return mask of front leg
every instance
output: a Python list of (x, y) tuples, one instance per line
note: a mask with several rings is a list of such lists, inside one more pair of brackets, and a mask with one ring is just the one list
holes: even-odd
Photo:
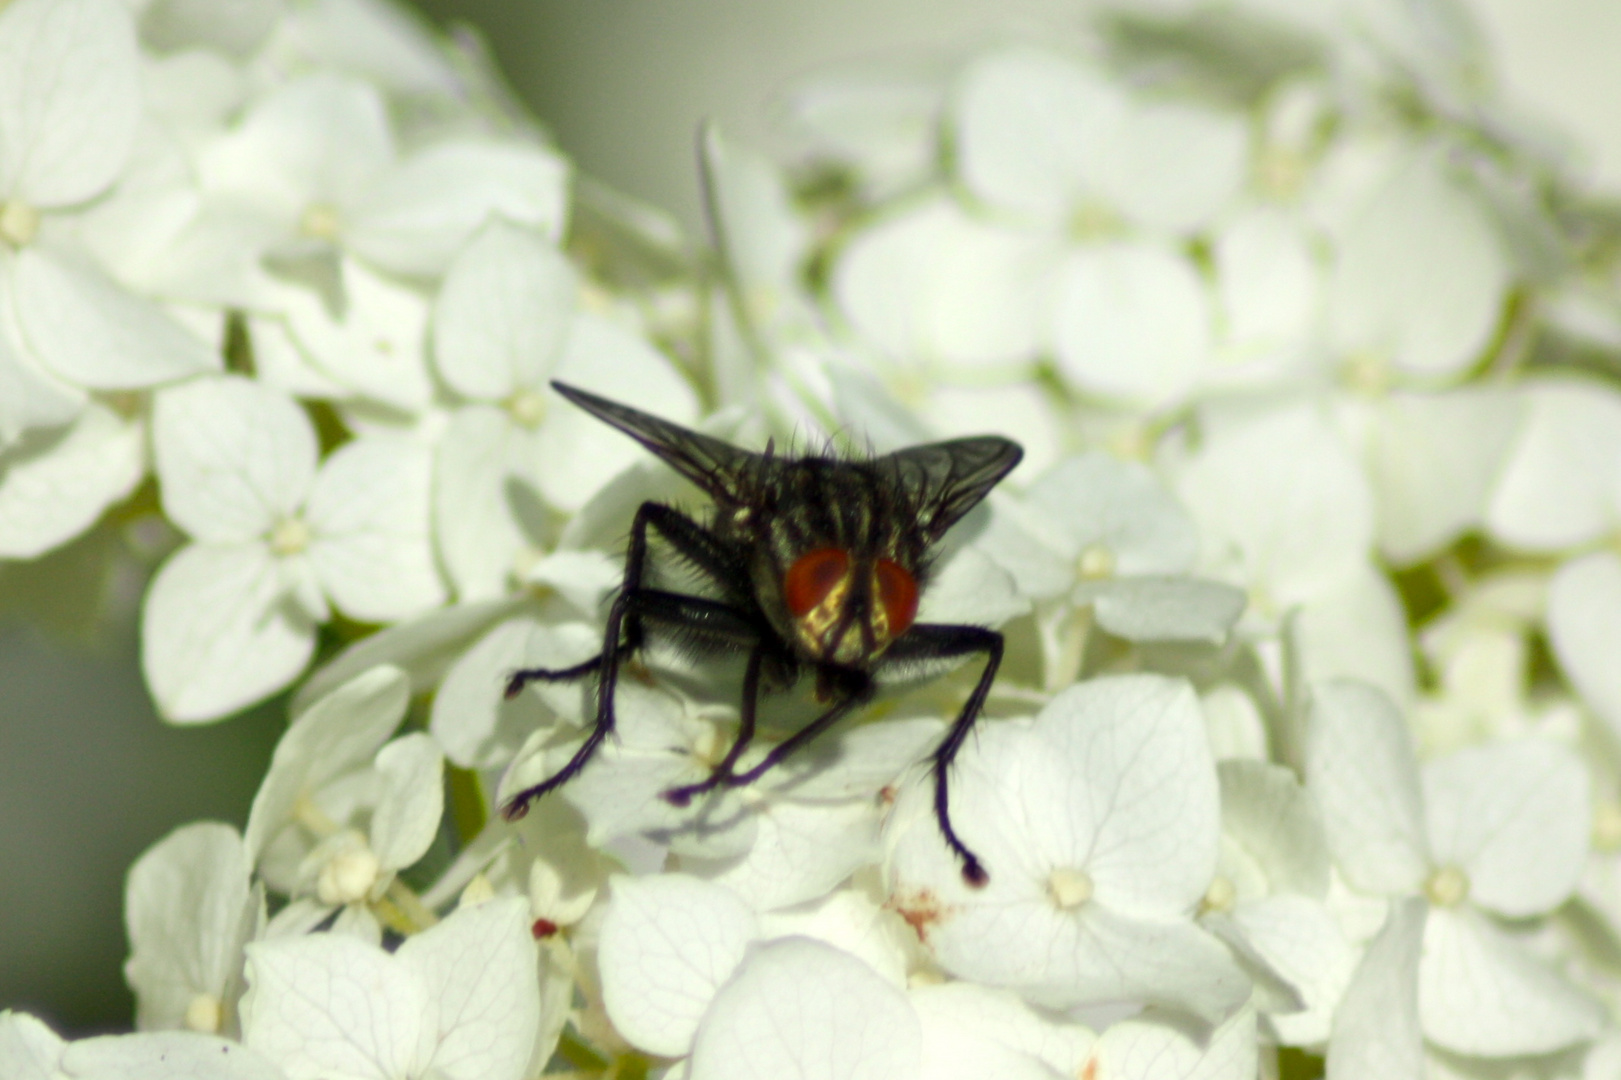
[(932, 755), (932, 770), (935, 784), (934, 809), (938, 825), (948, 847), (961, 861), (963, 878), (971, 887), (981, 887), (989, 881), (988, 874), (979, 859), (960, 839), (950, 821), (947, 774), (954, 759), (982, 710), (1003, 655), (1004, 639), (1001, 633), (981, 627), (931, 624), (917, 624), (892, 645), (885, 657), (885, 663), (925, 662), (983, 653), (988, 660), (976, 685), (945, 737)]
[(526, 668), (508, 678), (507, 697), (515, 695), (531, 680), (559, 681), (598, 672), (597, 709), (591, 733), (566, 765), (553, 776), (511, 797), (500, 811), (508, 821), (523, 817), (531, 803), (575, 777), (615, 727), (614, 697), (621, 660), (641, 645), (643, 617), (673, 623), (701, 639), (757, 641), (757, 632), (746, 614), (723, 603), (641, 588), (649, 550), (648, 529), (657, 529), (681, 553), (712, 572), (725, 568), (716, 561), (727, 557), (710, 532), (675, 509), (648, 501), (639, 507), (632, 525), (624, 579), (608, 613), (601, 653), (595, 659), (566, 669)]
[[(639, 507), (632, 526), (625, 573), (619, 592), (622, 597), (638, 589), (644, 573), (648, 550), (647, 530), (655, 529), (685, 558), (718, 582), (736, 574), (735, 560), (707, 529), (675, 509), (658, 503), (646, 502)], [(637, 613), (631, 612), (623, 636), (614, 628), (606, 633), (603, 650), (590, 660), (563, 669), (537, 668), (520, 669), (509, 675), (504, 694), (507, 699), (515, 698), (529, 682), (565, 682), (581, 678), (602, 668), (610, 657), (617, 663), (641, 646), (643, 637)]]

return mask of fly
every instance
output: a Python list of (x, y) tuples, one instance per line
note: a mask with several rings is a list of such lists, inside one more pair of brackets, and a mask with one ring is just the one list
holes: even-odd
[[(1004, 636), (986, 627), (915, 622), (936, 545), (1022, 459), (1022, 448), (1007, 439), (985, 436), (925, 444), (866, 461), (815, 455), (790, 458), (752, 452), (555, 381), (551, 387), (576, 405), (633, 438), (707, 493), (714, 507), (704, 522), (656, 501), (643, 502), (633, 520), (623, 581), (608, 611), (601, 654), (572, 668), (529, 668), (511, 674), (505, 692), (510, 699), (531, 682), (597, 678), (596, 716), (589, 735), (567, 764), (549, 779), (515, 794), (501, 809), (508, 821), (522, 817), (532, 802), (577, 776), (615, 727), (614, 697), (622, 663), (642, 647), (650, 626), (704, 649), (747, 653), (737, 738), (705, 780), (663, 793), (677, 807), (717, 788), (747, 786), (877, 695), (878, 675), (889, 669), (980, 655), (986, 659), (982, 675), (931, 759), (935, 818), (968, 883), (983, 886), (989, 875), (951, 825), (948, 795), (949, 768), (983, 707), (1003, 655)], [(736, 766), (754, 738), (761, 689), (785, 689), (808, 673), (826, 709), (744, 771)], [(694, 596), (643, 585), (652, 530), (713, 585), (716, 596)]]

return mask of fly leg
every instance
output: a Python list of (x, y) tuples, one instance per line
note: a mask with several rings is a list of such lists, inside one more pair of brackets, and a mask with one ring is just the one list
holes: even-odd
[[(668, 540), (678, 553), (717, 580), (737, 573), (734, 562), (705, 528), (674, 508), (647, 501), (640, 506), (633, 522), (625, 575), (619, 591), (621, 598), (639, 588), (648, 551), (647, 530), (652, 527)], [(604, 667), (611, 655), (616, 663), (641, 647), (643, 636), (639, 619), (629, 612), (623, 637), (611, 630), (606, 634), (602, 652), (586, 661), (563, 669), (535, 668), (520, 669), (509, 676), (503, 695), (512, 700), (530, 682), (566, 682), (581, 678)]]
[(923, 662), (984, 653), (987, 662), (978, 682), (944, 738), (931, 756), (931, 765), (934, 781), (934, 813), (947, 847), (961, 860), (963, 877), (970, 886), (981, 887), (989, 881), (988, 873), (978, 858), (959, 837), (951, 822), (949, 809), (948, 780), (950, 766), (981, 712), (1002, 658), (1005, 639), (999, 632), (980, 627), (952, 625), (917, 624), (891, 646), (885, 661)]
[(758, 645), (751, 650), (744, 678), (738, 735), (724, 757), (704, 781), (668, 790), (663, 793), (663, 798), (674, 806), (681, 807), (688, 805), (693, 797), (727, 784), (732, 775), (732, 769), (751, 743), (755, 733), (757, 708), (763, 653), (763, 648)]
[(720, 602), (643, 588), (641, 583), (648, 555), (648, 528), (656, 529), (683, 555), (703, 568), (719, 574), (729, 569), (729, 560), (710, 532), (673, 508), (649, 501), (639, 507), (631, 530), (625, 577), (608, 613), (600, 656), (566, 669), (527, 669), (513, 673), (505, 691), (510, 698), (530, 681), (560, 681), (598, 672), (596, 716), (591, 732), (567, 764), (553, 776), (512, 796), (500, 810), (507, 820), (516, 820), (526, 814), (529, 804), (572, 779), (594, 755), (615, 727), (614, 697), (621, 661), (643, 642), (643, 619), (671, 624), (695, 640), (725, 647), (753, 646), (759, 639), (758, 629), (745, 613)]
[[(742, 787), (750, 785), (786, 758), (812, 741), (854, 710), (872, 699), (876, 690), (874, 685), (862, 675), (862, 680), (851, 684), (840, 699), (822, 714), (771, 750), (760, 763), (741, 773), (732, 773), (730, 769), (742, 752), (736, 743), (720, 766), (703, 782), (666, 792), (664, 798), (676, 805), (685, 805), (693, 795), (719, 787)], [(753, 718), (749, 715), (748, 732), (752, 738)], [(741, 728), (739, 742), (743, 741)]]

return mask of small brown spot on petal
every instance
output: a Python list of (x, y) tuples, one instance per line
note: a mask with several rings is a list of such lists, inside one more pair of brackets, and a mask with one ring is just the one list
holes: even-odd
[(531, 929), (532, 937), (537, 940), (543, 940), (558, 934), (559, 926), (551, 920), (543, 918), (538, 918), (533, 923)]
[(928, 934), (932, 928), (942, 924), (954, 914), (954, 908), (943, 903), (932, 889), (924, 888), (915, 891), (893, 895), (884, 905), (894, 911), (911, 927), (923, 944), (928, 944)]

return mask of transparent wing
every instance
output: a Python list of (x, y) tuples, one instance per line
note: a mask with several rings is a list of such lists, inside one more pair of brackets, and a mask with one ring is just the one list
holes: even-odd
[(893, 481), (916, 508), (918, 524), (929, 531), (931, 541), (939, 538), (988, 494), (1021, 460), (1024, 452), (1018, 444), (1000, 437), (984, 436), (909, 447), (877, 461), (879, 468), (892, 471)]
[(722, 441), (566, 384), (554, 380), (551, 385), (558, 393), (604, 422), (629, 435), (717, 500), (746, 503), (749, 495), (757, 486), (765, 458)]

